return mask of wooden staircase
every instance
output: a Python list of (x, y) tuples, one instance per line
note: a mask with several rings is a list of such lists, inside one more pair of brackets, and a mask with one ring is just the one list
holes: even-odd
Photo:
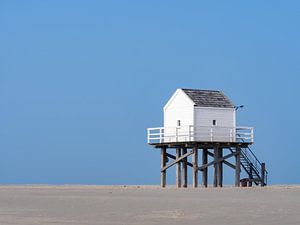
[[(253, 183), (257, 185), (266, 186), (267, 184), (267, 179), (268, 173), (265, 168), (265, 164), (260, 162), (253, 152), (249, 147), (245, 148), (241, 148), (240, 157), (240, 164), (249, 177), (250, 178), (242, 179), (250, 184), (249, 186), (252, 186), (252, 182)], [(231, 152), (236, 152), (236, 148), (230, 148)]]

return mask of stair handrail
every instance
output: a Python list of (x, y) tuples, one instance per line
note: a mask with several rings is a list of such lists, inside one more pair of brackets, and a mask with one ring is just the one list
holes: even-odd
[[(262, 164), (250, 148), (250, 147), (247, 146), (247, 148), (251, 154), (250, 155), (249, 154), (247, 155), (245, 151), (245, 154), (243, 154), (245, 158), (250, 161), (251, 164), (252, 162), (253, 167), (258, 174), (260, 174), (260, 176), (262, 176), (261, 171)], [(266, 170), (264, 170), (265, 174), (265, 181), (262, 182), (265, 182), (267, 185), (268, 171)], [(257, 162), (258, 163), (260, 167), (258, 170), (257, 166)], [(236, 134), (239, 136), (240, 136), (240, 134)], [(243, 142), (244, 142), (243, 138), (242, 141)], [(254, 165), (255, 162), (255, 167)], [(249, 155), (250, 157), (248, 157)]]
[(261, 167), (262, 164), (253, 152), (250, 148), (251, 147), (247, 147), (247, 148), (251, 154), (251, 155), (254, 159), (254, 160), (258, 162)]
[[(260, 173), (261, 164), (260, 162), (252, 158), (252, 156), (248, 154), (247, 153), (245, 150), (241, 149), (241, 151), (243, 155), (243, 157), (247, 160), (249, 164), (251, 163), (253, 167), (253, 168), (258, 175)], [(258, 168), (258, 164), (260, 167), (260, 168)]]

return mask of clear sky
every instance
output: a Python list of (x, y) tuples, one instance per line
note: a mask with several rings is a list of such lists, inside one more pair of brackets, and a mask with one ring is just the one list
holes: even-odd
[(98, 184), (158, 184), (160, 180), (160, 153), (146, 144), (146, 127), (162, 126), (163, 119), (162, 107), (176, 89), (180, 87), (223, 90), (237, 104), (244, 104), (245, 108), (238, 112), (238, 125), (255, 126), (255, 143), (252, 148), (260, 159), (266, 162), (272, 184), (300, 183), (300, 149), (297, 145), (299, 140), (300, 110), (300, 6), (299, 1), (113, 1), (68, 1), (64, 0), (32, 1), (0, 0), (0, 183), (38, 183), (61, 184), (67, 183)]

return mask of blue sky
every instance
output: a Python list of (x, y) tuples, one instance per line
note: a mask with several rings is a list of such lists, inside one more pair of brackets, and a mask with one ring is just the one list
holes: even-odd
[[(162, 107), (178, 87), (223, 90), (237, 104), (244, 104), (245, 108), (238, 112), (238, 125), (255, 126), (255, 143), (252, 148), (260, 159), (266, 162), (272, 184), (300, 183), (300, 152), (296, 146), (299, 139), (300, 91), (300, 55), (300, 3), (295, 1), (133, 1), (21, 1), (1, 0), (0, 5), (0, 73), (0, 183), (38, 183), (61, 184), (69, 183), (96, 184), (159, 184), (159, 152), (146, 145), (146, 128), (162, 125)], [(231, 173), (225, 176), (225, 182), (231, 182)]]

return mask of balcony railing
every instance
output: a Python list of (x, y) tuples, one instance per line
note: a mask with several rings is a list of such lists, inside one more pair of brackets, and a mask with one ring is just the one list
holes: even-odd
[(240, 143), (238, 142), (250, 143), (254, 143), (254, 133), (252, 127), (231, 127), (209, 126), (191, 126), (167, 127), (148, 128), (148, 134), (147, 138), (149, 144), (163, 143), (184, 142), (233, 142)]

